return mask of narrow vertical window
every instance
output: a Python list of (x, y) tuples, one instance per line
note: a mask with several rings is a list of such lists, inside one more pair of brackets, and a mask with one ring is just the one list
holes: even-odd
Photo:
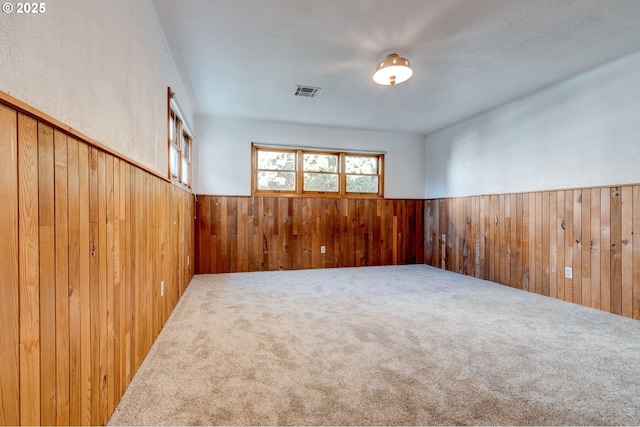
[(193, 138), (183, 117), (184, 117), (175, 98), (175, 94), (169, 88), (169, 124), (168, 128), (169, 138), (169, 176), (171, 181), (191, 189), (192, 173)]
[(181, 183), (189, 187), (190, 187), (191, 161), (191, 152), (192, 140), (190, 136), (185, 132), (183, 132), (182, 143), (181, 170)]
[(177, 179), (179, 171), (179, 162), (178, 164), (180, 149), (179, 147), (180, 143), (180, 139), (179, 135), (183, 135), (180, 129), (180, 122), (173, 110), (171, 110), (170, 115), (170, 122), (169, 120), (170, 128), (169, 134), (170, 136), (170, 175), (172, 179)]

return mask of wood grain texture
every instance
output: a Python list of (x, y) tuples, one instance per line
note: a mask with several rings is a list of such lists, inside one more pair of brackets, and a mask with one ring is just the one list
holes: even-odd
[[(0, 222), (3, 234), (0, 244), (0, 318), (2, 329), (0, 336), (0, 425), (98, 425), (106, 423), (150, 347), (193, 276), (194, 200), (191, 194), (113, 155), (75, 138), (57, 128), (0, 104)], [(165, 281), (165, 296), (160, 295), (160, 281)], [(136, 312), (132, 307), (144, 307)]]
[(632, 305), (633, 311), (633, 318), (640, 321), (640, 186), (634, 186), (633, 189), (633, 279), (632, 281), (633, 285), (632, 289), (633, 301)]
[(621, 187), (613, 187), (611, 190), (611, 200), (610, 204), (611, 212), (611, 269), (610, 292), (610, 309), (612, 313), (622, 315), (622, 221), (622, 212)]
[[(80, 411), (81, 425), (91, 425), (91, 420), (91, 327), (90, 268), (91, 250), (89, 205), (88, 201), (90, 192), (89, 183), (89, 146), (84, 143), (78, 143), (78, 213), (77, 224), (79, 235), (79, 245), (77, 254), (79, 275), (80, 325)], [(74, 224), (73, 218), (70, 218), (71, 224)]]
[(56, 334), (56, 403), (57, 425), (68, 425), (70, 421), (70, 351), (69, 296), (69, 222), (68, 199), (68, 152), (67, 135), (56, 129), (54, 137), (55, 171), (55, 266), (56, 274), (55, 278)]
[(40, 254), (39, 241), (39, 216), (38, 159), (38, 125), (36, 120), (19, 112), (18, 117), (18, 148), (19, 204), (18, 210), (19, 220), (19, 258), (20, 284), (19, 289), (20, 315), (20, 422), (24, 425), (41, 425), (41, 403), (40, 332), (40, 279), (39, 258)]
[(18, 253), (19, 249), (18, 234), (18, 191), (17, 112), (0, 104), (0, 229), (3, 233), (3, 237), (0, 241), (0, 307), (0, 324), (2, 328), (0, 335), (0, 425), (20, 425), (19, 330), (19, 274)]
[(56, 366), (56, 266), (54, 192), (54, 150), (53, 131), (49, 126), (38, 124), (38, 168), (39, 222), (39, 260), (40, 282), (40, 346), (41, 350), (40, 367), (42, 374), (40, 383), (41, 403), (41, 425), (56, 425), (56, 402), (57, 398), (56, 387), (57, 381)]
[(623, 186), (621, 189), (621, 216), (622, 220), (621, 229), (621, 260), (622, 264), (621, 291), (621, 314), (625, 317), (633, 317), (633, 226), (633, 186)]
[[(195, 268), (197, 273), (215, 273), (245, 271), (289, 270), (294, 269), (424, 263), (425, 227), (424, 216), (425, 208), (423, 200), (398, 200), (247, 197), (232, 197), (197, 195), (196, 218), (197, 229), (195, 239), (198, 243), (196, 249)], [(464, 231), (457, 245), (464, 247)], [(431, 242), (439, 240), (432, 229)], [(325, 246), (327, 253), (321, 253), (320, 246)]]
[[(510, 286), (632, 318), (640, 318), (640, 200), (640, 186), (625, 186), (571, 189), (557, 191), (477, 196), (460, 199), (424, 200), (424, 258), (426, 264), (465, 274), (487, 279)], [(565, 278), (565, 267), (572, 268), (573, 278)], [(465, 256), (476, 247), (480, 256)], [(447, 242), (445, 251), (435, 242)]]

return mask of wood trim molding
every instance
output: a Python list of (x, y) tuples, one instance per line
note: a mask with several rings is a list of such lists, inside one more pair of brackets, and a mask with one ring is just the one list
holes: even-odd
[(156, 171), (124, 155), (113, 149), (108, 147), (83, 133), (65, 124), (45, 113), (0, 90), (0, 103), (6, 106), (35, 118), (40, 122), (45, 123), (62, 131), (70, 136), (88, 144), (93, 147), (112, 155), (146, 172), (167, 182), (171, 182), (168, 175), (164, 176)]

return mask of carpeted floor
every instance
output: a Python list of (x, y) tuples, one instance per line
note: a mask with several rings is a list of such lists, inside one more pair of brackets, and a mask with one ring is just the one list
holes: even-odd
[(640, 322), (425, 266), (405, 266), (204, 275), (195, 277), (127, 390), (110, 421), (110, 425), (481, 425), (640, 425)]

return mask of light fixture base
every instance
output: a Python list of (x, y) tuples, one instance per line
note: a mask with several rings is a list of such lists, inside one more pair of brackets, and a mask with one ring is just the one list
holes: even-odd
[(373, 76), (373, 80), (377, 83), (383, 85), (393, 85), (401, 83), (409, 79), (414, 74), (408, 59), (401, 57), (395, 53), (393, 53), (388, 55), (385, 59), (379, 62), (376, 67), (376, 70)]

